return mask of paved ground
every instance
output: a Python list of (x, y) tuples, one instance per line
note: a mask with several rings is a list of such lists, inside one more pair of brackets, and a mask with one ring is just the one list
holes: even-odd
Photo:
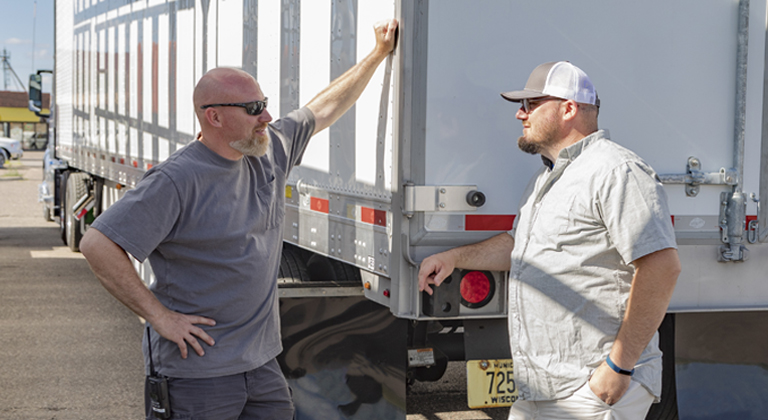
[[(142, 419), (143, 364), (141, 360), (140, 343), (143, 330), (138, 318), (108, 294), (98, 283), (80, 254), (71, 253), (61, 241), (57, 223), (43, 221), (41, 206), (37, 201), (37, 186), (41, 181), (41, 152), (26, 152), (23, 160), (10, 162), (0, 172), (0, 362), (0, 420), (37, 420)], [(451, 363), (445, 377), (436, 383), (415, 383), (408, 391), (407, 420), (505, 420), (508, 409), (469, 410), (466, 406), (466, 380), (463, 363)]]
[(118, 303), (101, 287), (80, 254), (73, 254), (61, 243), (57, 224), (43, 221), (41, 206), (37, 201), (37, 185), (41, 179), (42, 152), (26, 152), (23, 160), (9, 162), (0, 172), (0, 362), (0, 418), (9, 420), (120, 419), (142, 419), (143, 381), (140, 343), (143, 330), (137, 317)]
[(441, 380), (433, 383), (416, 383), (409, 388), (407, 396), (407, 420), (507, 420), (509, 408), (498, 408), (475, 410), (467, 409), (466, 382), (466, 368), (464, 362), (451, 362), (445, 375)]

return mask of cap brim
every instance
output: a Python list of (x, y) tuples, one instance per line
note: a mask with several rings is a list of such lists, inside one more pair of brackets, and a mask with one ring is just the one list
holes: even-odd
[(529, 90), (520, 90), (514, 91), (501, 93), (501, 96), (505, 99), (512, 102), (519, 102), (525, 99), (533, 99), (546, 97), (551, 95), (545, 94), (541, 92)]

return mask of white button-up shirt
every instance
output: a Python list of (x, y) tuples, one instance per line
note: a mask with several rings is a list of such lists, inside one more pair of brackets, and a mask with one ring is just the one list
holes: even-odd
[[(514, 231), (515, 245), (511, 257), (509, 292), (509, 331), (517, 385), (521, 399), (529, 400), (553, 400), (567, 397), (584, 384), (609, 353), (621, 326), (634, 273), (632, 261), (659, 250), (676, 247), (675, 235), (662, 184), (653, 169), (634, 153), (610, 141), (607, 131), (601, 130), (562, 150), (552, 168), (542, 167), (524, 192)], [(657, 333), (639, 358), (634, 378), (658, 398), (661, 392), (661, 357)]]

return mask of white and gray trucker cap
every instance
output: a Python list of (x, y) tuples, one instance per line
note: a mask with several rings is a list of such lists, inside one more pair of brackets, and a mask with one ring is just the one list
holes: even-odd
[(564, 99), (573, 100), (577, 102), (599, 106), (600, 102), (593, 84), (584, 71), (567, 61), (543, 63), (533, 70), (523, 90), (500, 93), (503, 98), (512, 102), (519, 102), (525, 99), (534, 99), (552, 96)]

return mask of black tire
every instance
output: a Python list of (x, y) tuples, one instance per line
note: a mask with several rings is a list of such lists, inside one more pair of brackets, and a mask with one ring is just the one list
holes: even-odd
[(63, 171), (58, 178), (58, 182), (59, 212), (59, 216), (60, 238), (65, 245), (67, 244), (66, 221), (67, 214), (66, 210), (67, 206), (66, 195), (68, 178), (70, 173), (69, 171)]
[(3, 168), (5, 163), (10, 159), (4, 149), (0, 149), (0, 168)]
[(310, 279), (306, 265), (300, 257), (300, 253), (293, 249), (284, 246), (282, 251), (278, 277), (278, 284), (308, 282)]
[(67, 205), (66, 210), (66, 243), (73, 252), (79, 252), (79, 244), (83, 234), (81, 227), (81, 221), (77, 220), (72, 210), (71, 206), (77, 203), (84, 196), (88, 193), (88, 181), (89, 175), (85, 173), (73, 173), (68, 176), (67, 186), (66, 201)]
[(645, 420), (679, 420), (676, 393), (675, 360), (675, 321), (674, 314), (666, 314), (664, 319), (659, 329), (659, 346), (663, 354), (662, 362), (663, 366), (661, 403), (653, 404), (652, 405)]
[(360, 270), (354, 266), (316, 254), (310, 257), (306, 264), (309, 275), (311, 281), (357, 282), (361, 281)]

